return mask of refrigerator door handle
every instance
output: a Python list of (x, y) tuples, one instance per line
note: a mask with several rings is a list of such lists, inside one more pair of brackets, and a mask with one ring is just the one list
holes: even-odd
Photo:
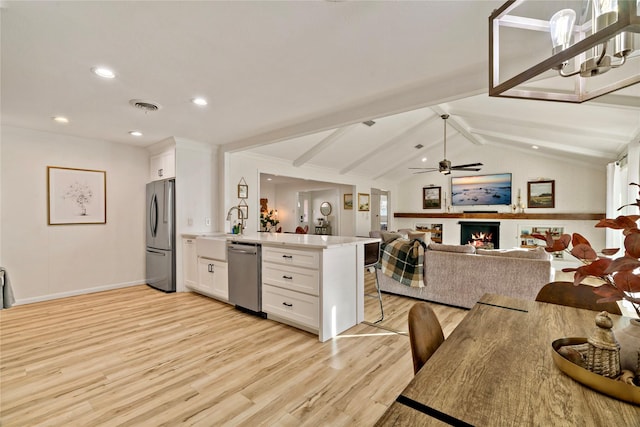
[(150, 212), (150, 221), (151, 235), (155, 238), (157, 234), (158, 222), (158, 207), (157, 198), (156, 194), (154, 194), (151, 201)]
[(149, 249), (147, 249), (147, 252), (150, 253), (159, 255), (164, 256), (165, 256), (167, 255), (163, 252), (156, 251)]

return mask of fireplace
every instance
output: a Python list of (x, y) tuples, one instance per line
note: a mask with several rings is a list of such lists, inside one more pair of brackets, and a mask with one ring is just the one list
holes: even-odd
[(488, 249), (499, 249), (499, 240), (500, 222), (466, 222), (460, 221), (459, 223), (461, 228), (460, 233), (460, 244), (471, 244), (477, 248)]

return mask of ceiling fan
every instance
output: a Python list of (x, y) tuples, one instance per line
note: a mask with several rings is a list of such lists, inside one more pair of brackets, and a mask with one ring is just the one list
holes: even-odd
[(415, 169), (420, 170), (415, 174), (422, 173), (438, 171), (444, 175), (449, 175), (453, 171), (478, 171), (481, 169), (477, 166), (483, 166), (483, 163), (476, 163), (452, 166), (450, 161), (446, 159), (446, 121), (449, 117), (448, 113), (440, 116), (444, 121), (444, 159), (439, 162), (438, 168), (408, 168), (411, 169)]

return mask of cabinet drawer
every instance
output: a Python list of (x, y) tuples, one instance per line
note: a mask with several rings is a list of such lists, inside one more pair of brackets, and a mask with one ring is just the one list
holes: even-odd
[(315, 250), (303, 250), (284, 248), (267, 247), (263, 246), (262, 253), (263, 262), (270, 262), (301, 267), (317, 269), (319, 268), (319, 251)]
[(263, 263), (262, 268), (262, 279), (264, 283), (313, 295), (318, 295), (319, 291), (319, 272), (316, 270), (272, 263)]
[(262, 289), (262, 310), (268, 314), (272, 314), (284, 319), (288, 319), (299, 324), (316, 329), (319, 327), (319, 302), (318, 297), (304, 294), (297, 292), (268, 285), (264, 285)]

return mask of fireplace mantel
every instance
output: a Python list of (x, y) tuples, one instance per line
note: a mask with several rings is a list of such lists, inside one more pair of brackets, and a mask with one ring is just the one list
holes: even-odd
[(466, 219), (494, 219), (517, 220), (598, 220), (606, 218), (604, 213), (469, 213), (427, 213), (419, 212), (413, 213), (397, 212), (393, 214), (395, 218), (417, 218)]

